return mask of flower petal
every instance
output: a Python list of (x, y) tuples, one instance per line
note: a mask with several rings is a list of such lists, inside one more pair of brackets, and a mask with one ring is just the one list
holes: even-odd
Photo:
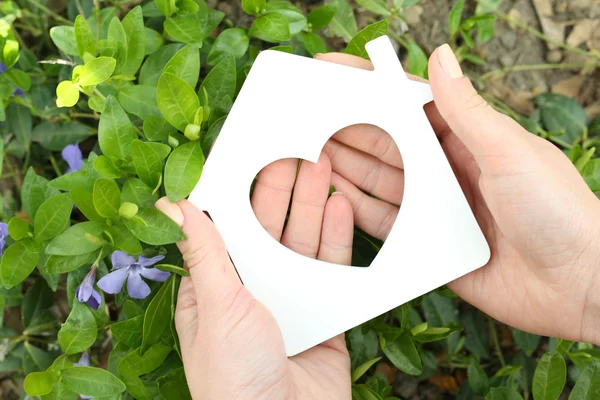
[(8, 230), (8, 226), (6, 223), (0, 222), (0, 237), (4, 238), (8, 236), (9, 235)]
[(153, 281), (164, 282), (170, 275), (170, 273), (168, 272), (161, 271), (155, 268), (141, 268), (140, 270), (140, 274), (144, 277), (148, 279)]
[(69, 166), (68, 172), (72, 172), (77, 171), (81, 169), (83, 165), (83, 160), (81, 150), (77, 144), (66, 145), (62, 152), (61, 151), (62, 158), (66, 161)]
[(164, 259), (164, 255), (160, 255), (150, 258), (146, 258), (142, 256), (138, 256), (138, 264), (143, 267), (147, 267), (155, 264), (160, 261)]
[(90, 366), (90, 358), (89, 353), (90, 352), (87, 351), (83, 352), (78, 362), (77, 362), (72, 365), (77, 366)]
[(150, 294), (151, 290), (147, 283), (142, 280), (140, 273), (130, 273), (127, 283), (127, 287), (128, 293), (131, 298), (140, 299), (144, 299)]
[(91, 296), (94, 289), (93, 289), (92, 285), (86, 283), (85, 279), (77, 288), (76, 291), (77, 300), (80, 302), (87, 302), (90, 297)]
[(102, 303), (102, 298), (99, 292), (93, 289), (90, 297), (87, 302), (88, 305), (95, 310), (97, 310)]
[(113, 266), (114, 269), (123, 268), (123, 267), (127, 267), (137, 262), (136, 261), (136, 260), (131, 256), (127, 253), (123, 251), (118, 250), (112, 253), (111, 259)]
[(125, 280), (129, 274), (129, 268), (120, 268), (113, 271), (102, 278), (97, 282), (97, 286), (105, 292), (111, 294), (115, 294), (120, 292), (123, 286)]

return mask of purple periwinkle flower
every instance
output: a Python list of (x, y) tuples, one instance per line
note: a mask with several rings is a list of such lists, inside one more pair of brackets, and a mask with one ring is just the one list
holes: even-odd
[(112, 271), (98, 281), (97, 285), (106, 293), (115, 294), (121, 291), (125, 280), (127, 280), (127, 290), (130, 298), (141, 299), (145, 298), (150, 294), (151, 290), (147, 283), (141, 277), (154, 281), (163, 282), (169, 277), (170, 273), (159, 270), (155, 268), (147, 268), (162, 260), (165, 257), (161, 255), (150, 258), (139, 256), (137, 261), (131, 256), (125, 252), (120, 250), (113, 252), (111, 260), (113, 265)]
[(94, 285), (96, 272), (96, 267), (92, 267), (86, 276), (76, 290), (76, 297), (79, 302), (86, 302), (89, 306), (96, 311), (102, 302), (102, 299), (100, 293), (94, 289)]
[(83, 159), (81, 151), (77, 143), (65, 146), (61, 153), (62, 157), (67, 163), (69, 167), (65, 173), (68, 173), (78, 171), (83, 167)]
[(9, 236), (8, 230), (8, 226), (6, 223), (0, 222), (0, 255), (3, 255), (5, 247), (5, 238)]
[(8, 67), (6, 65), (1, 62), (0, 63), (0, 74), (4, 74), (8, 69)]
[(23, 99), (25, 98), (25, 94), (23, 90), (24, 89), (18, 88), (13, 92), (12, 96), (15, 97), (19, 97)]

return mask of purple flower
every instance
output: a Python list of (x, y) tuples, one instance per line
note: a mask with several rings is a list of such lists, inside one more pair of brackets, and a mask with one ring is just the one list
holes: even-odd
[(6, 223), (0, 222), (0, 255), (3, 255), (5, 246), (5, 238), (9, 236), (8, 230), (8, 226)]
[(97, 284), (105, 293), (115, 294), (120, 292), (126, 279), (128, 293), (131, 298), (142, 299), (147, 297), (151, 292), (150, 288), (146, 282), (142, 280), (142, 276), (153, 281), (163, 282), (169, 277), (170, 273), (161, 271), (155, 268), (148, 268), (165, 258), (162, 255), (150, 258), (139, 256), (137, 261), (131, 256), (125, 252), (121, 251), (115, 251), (112, 255), (112, 260), (113, 268), (111, 272), (99, 280)]
[(100, 293), (94, 289), (94, 285), (96, 272), (96, 267), (92, 267), (86, 276), (76, 290), (76, 297), (79, 302), (86, 302), (89, 306), (96, 311), (102, 302), (102, 299)]
[(67, 163), (69, 167), (65, 173), (68, 173), (78, 171), (83, 167), (83, 160), (81, 151), (77, 143), (65, 146), (61, 153), (62, 157)]
[(23, 90), (24, 89), (18, 88), (13, 92), (12, 96), (14, 97), (18, 97), (17, 96), (22, 98), (23, 99), (25, 98), (25, 94)]
[(1, 62), (0, 63), (0, 74), (4, 74), (8, 69), (8, 67), (6, 65)]

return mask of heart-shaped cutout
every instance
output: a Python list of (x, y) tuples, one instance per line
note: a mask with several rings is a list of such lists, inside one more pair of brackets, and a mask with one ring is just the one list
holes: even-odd
[[(428, 85), (407, 80), (388, 37), (381, 37), (365, 45), (376, 70), (367, 71), (274, 51), (264, 51), (256, 60), (208, 158), (200, 181), (189, 199), (199, 208), (209, 212), (225, 243), (238, 272), (245, 285), (271, 312), (281, 328), (287, 354), (294, 355), (484, 265), (489, 260), (490, 250), (423, 110), (423, 105), (432, 99)], [(401, 210), (385, 244), (369, 268), (349, 268), (304, 257), (275, 242), (258, 222), (253, 212), (248, 195), (250, 184), (258, 172), (273, 161), (288, 158), (299, 158), (316, 162), (324, 145), (333, 132), (354, 124), (372, 124), (380, 127), (389, 133), (402, 151), (405, 173), (405, 187)]]

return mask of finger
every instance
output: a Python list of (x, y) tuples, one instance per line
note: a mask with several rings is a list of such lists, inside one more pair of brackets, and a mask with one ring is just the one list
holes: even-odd
[(332, 138), (343, 144), (374, 156), (380, 159), (384, 162), (398, 168), (403, 169), (403, 161), (399, 150), (393, 138), (385, 131), (377, 126), (366, 124), (358, 124), (343, 128), (332, 136)]
[(355, 224), (361, 229), (370, 235), (385, 241), (396, 219), (399, 209), (391, 204), (367, 195), (346, 179), (333, 171), (331, 181), (337, 191), (343, 192), (352, 206)]
[(350, 266), (352, 259), (353, 227), (354, 227), (352, 207), (348, 199), (340, 192), (335, 192), (327, 201), (324, 213), (320, 244), (317, 258), (323, 261)]
[(187, 239), (179, 242), (177, 245), (182, 254), (185, 265), (189, 271), (199, 309), (198, 311), (203, 317), (235, 311), (235, 302), (241, 298), (240, 294), (245, 290), (231, 262), (224, 243), (211, 220), (202, 212), (186, 200), (181, 201), (176, 204), (170, 203), (165, 197), (156, 202), (156, 207), (180, 225)]
[(434, 52), (429, 61), (429, 75), (435, 103), (441, 115), (451, 129), (459, 138), (473, 155), (477, 163), (484, 173), (487, 168), (489, 160), (509, 153), (512, 149), (521, 147), (525, 136), (529, 134), (513, 120), (493, 109), (486, 102), (476, 91), (467, 77), (463, 75), (459, 64), (451, 48), (447, 45), (443, 45)]
[(302, 162), (294, 190), (289, 219), (282, 238), (281, 243), (296, 252), (315, 259), (318, 251), (323, 215), (331, 180), (331, 165), (329, 159), (325, 154), (321, 154), (317, 164), (306, 161)]
[(333, 171), (349, 179), (353, 184), (372, 195), (381, 199), (397, 205), (401, 203), (403, 195), (404, 183), (404, 171), (388, 164), (376, 157), (340, 143), (334, 140), (330, 140), (325, 144), (324, 151), (329, 157), (331, 161)]
[(274, 238), (278, 241), (280, 241), (295, 180), (298, 166), (298, 159), (284, 159), (272, 163), (263, 169), (259, 174), (257, 178), (251, 200), (252, 207), (258, 220), (266, 231)]

